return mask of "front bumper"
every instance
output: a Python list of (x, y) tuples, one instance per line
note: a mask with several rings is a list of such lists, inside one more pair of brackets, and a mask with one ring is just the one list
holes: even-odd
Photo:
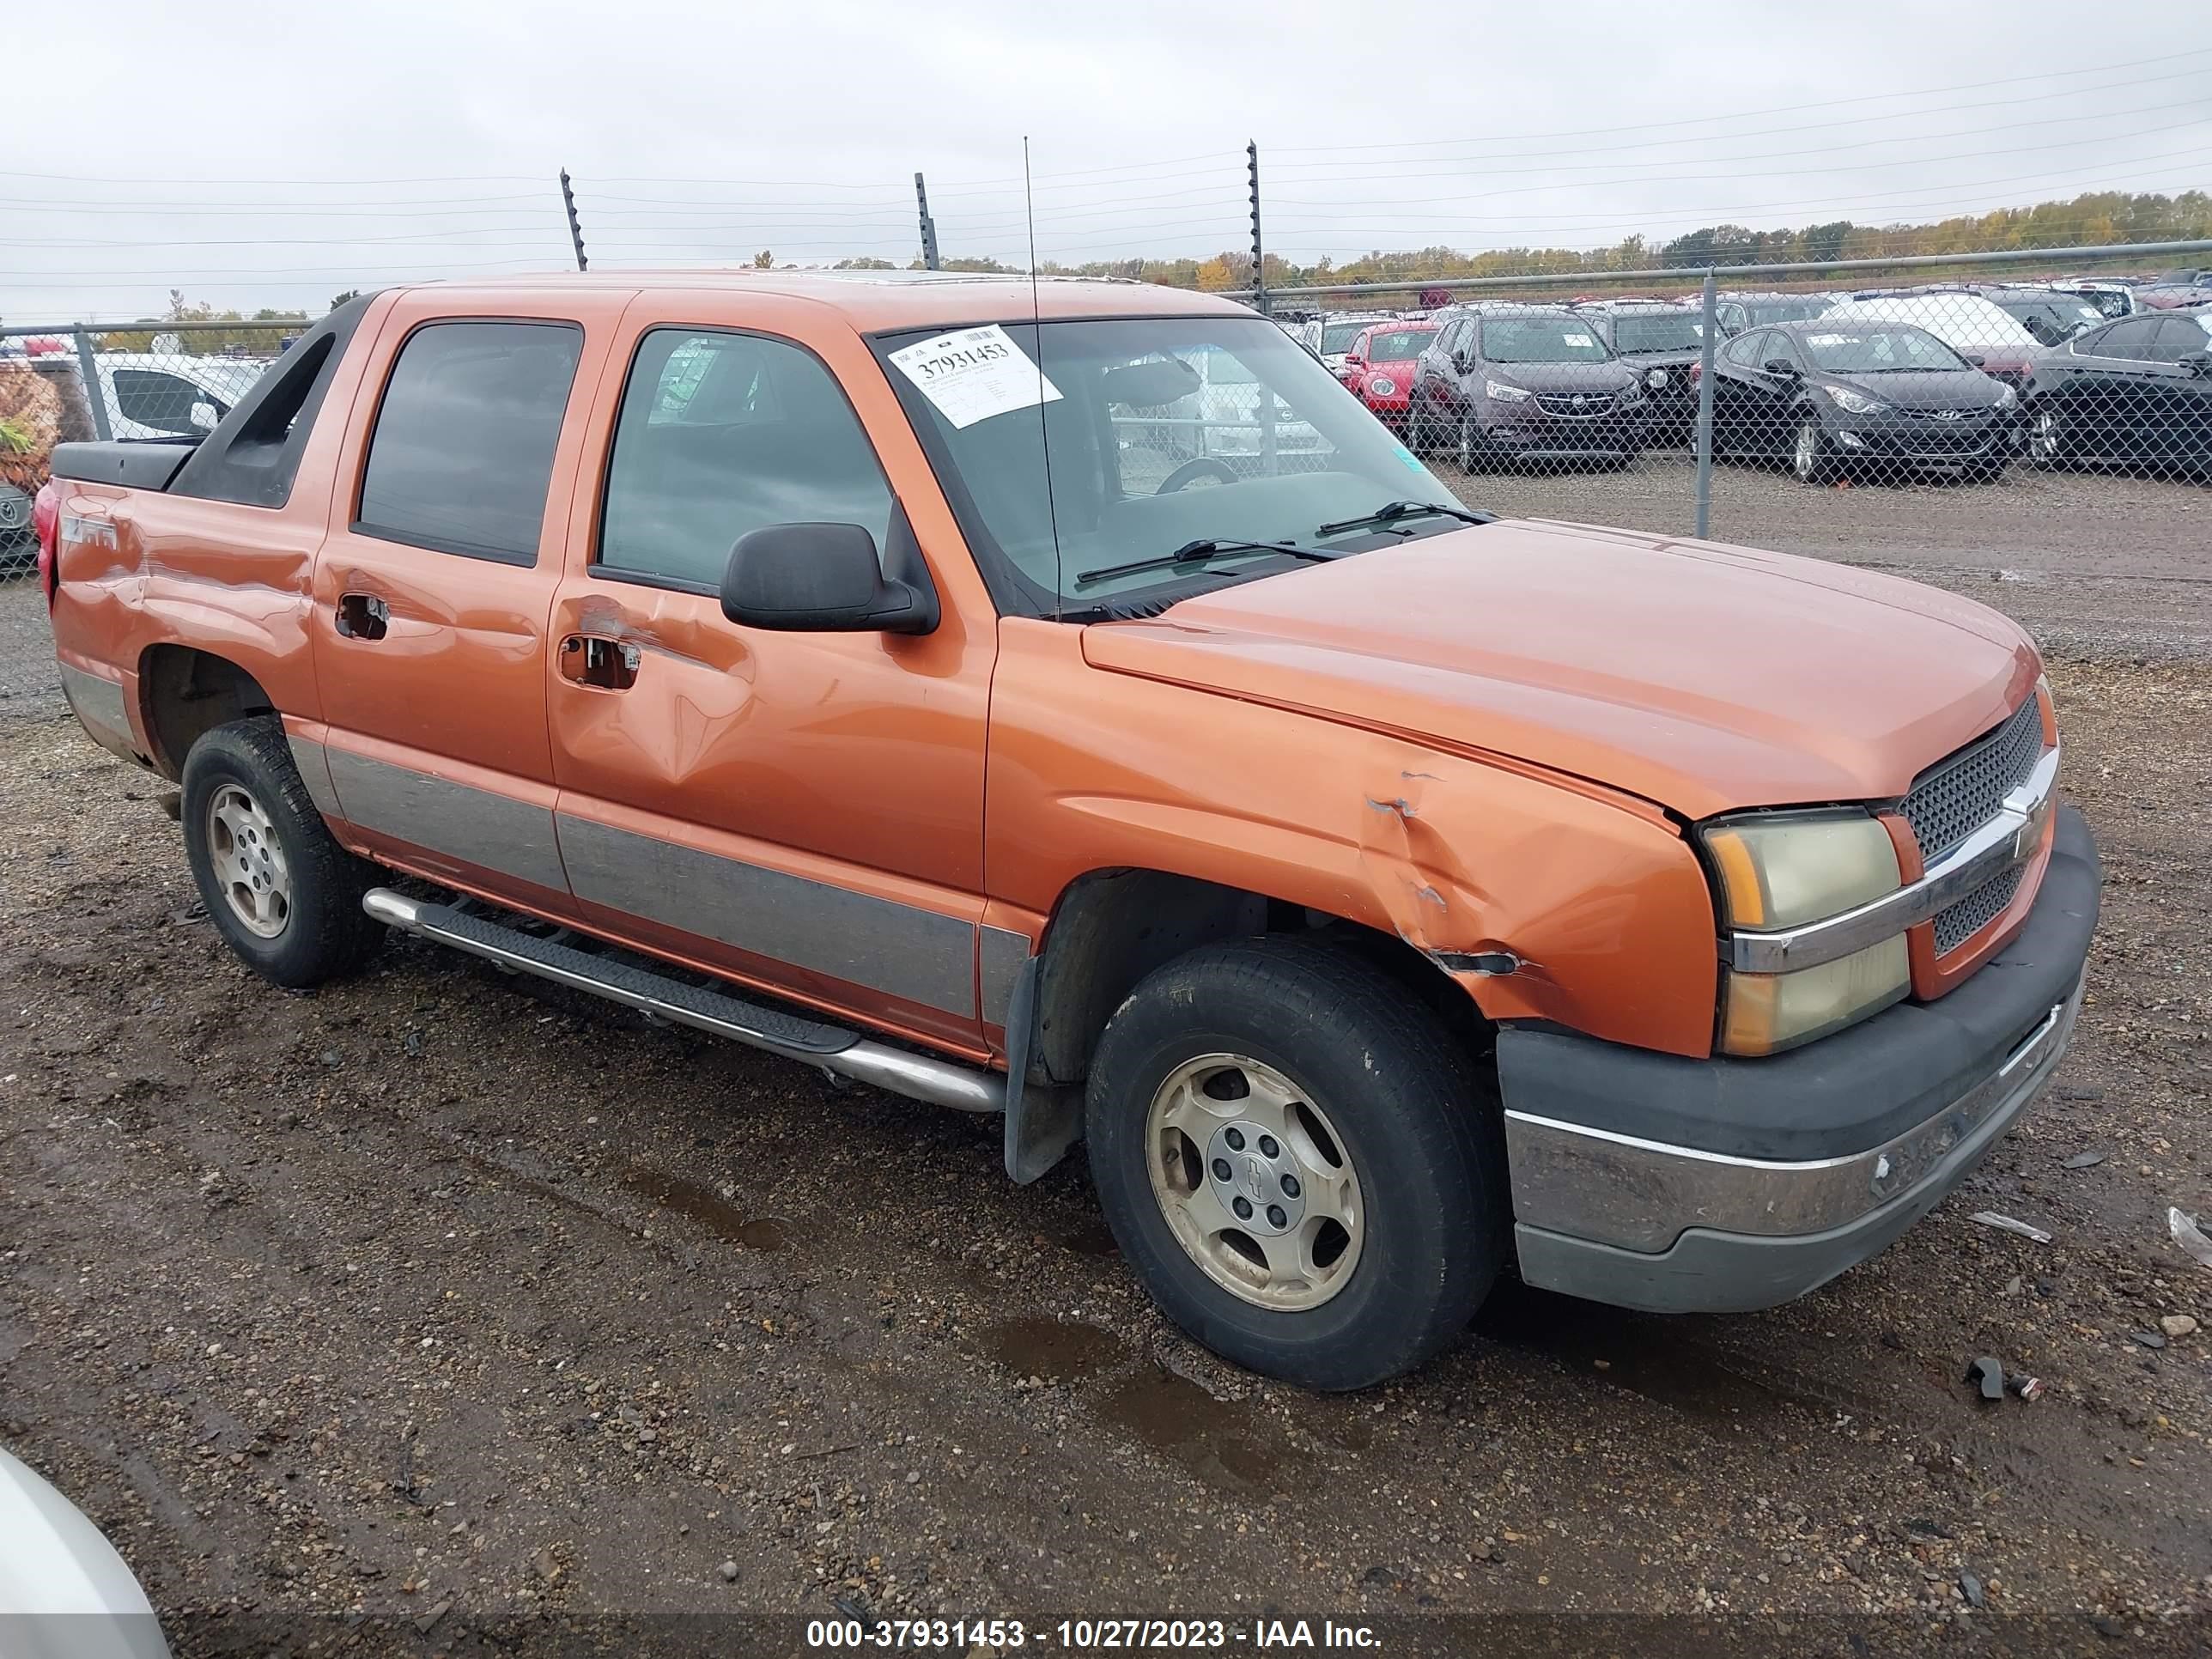
[(1842, 454), (1919, 470), (1984, 466), (2010, 458), (2019, 445), (2021, 429), (2017, 421), (2004, 416), (1971, 423), (1950, 424), (1892, 417), (1850, 417), (1831, 416), (1830, 428)]
[(1580, 418), (1519, 410), (1505, 416), (1492, 411), (1478, 418), (1475, 428), (1482, 444), (1492, 453), (1526, 459), (1568, 459), (1634, 454), (1648, 441), (1651, 419), (1649, 402), (1632, 409)]
[(1939, 1202), (2016, 1119), (2057, 1065), (2075, 1024), (2100, 879), (2095, 847), (2078, 811), (2061, 807), (2045, 880), (2021, 932), (1954, 991), (1931, 1004), (1904, 1004), (1799, 1050), (1765, 1059), (1689, 1060), (1551, 1030), (1512, 1028), (1499, 1033), (1498, 1053), (1522, 1276), (1529, 1284), (1616, 1304), (1659, 1311), (1742, 1311), (1787, 1302), (1878, 1253)]

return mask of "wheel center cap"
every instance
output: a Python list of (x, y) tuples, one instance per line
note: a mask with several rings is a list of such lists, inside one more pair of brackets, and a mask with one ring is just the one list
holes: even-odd
[(1302, 1221), (1305, 1209), (1304, 1180), (1299, 1165), (1273, 1131), (1251, 1121), (1239, 1121), (1222, 1126), (1212, 1137), (1206, 1153), (1207, 1178), (1216, 1197), (1245, 1230), (1255, 1236), (1275, 1236), (1291, 1231)]

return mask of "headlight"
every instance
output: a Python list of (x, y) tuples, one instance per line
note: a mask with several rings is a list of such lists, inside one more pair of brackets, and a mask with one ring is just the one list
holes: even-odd
[(2000, 385), (1999, 394), (1994, 405), (1996, 410), (2002, 410), (2012, 408), (2018, 403), (2017, 393), (2010, 385)]
[(1828, 398), (1838, 407), (1850, 413), (1865, 416), (1887, 410), (1889, 405), (1879, 400), (1844, 388), (1824, 385), (1821, 389)]
[[(1720, 823), (1705, 829), (1703, 838), (1719, 881), (1723, 924), (1732, 929), (1761, 930), (1796, 927), (1835, 915), (1893, 892), (1902, 882), (1894, 847), (1884, 825), (1863, 813), (1815, 815), (1772, 815)], [(1795, 1047), (1862, 1018), (1906, 994), (1911, 975), (1905, 937), (1901, 933), (1856, 953), (1818, 966), (1771, 975), (1730, 971), (1725, 977), (1720, 1044), (1728, 1054), (1758, 1056)]]
[(1524, 389), (1489, 380), (1485, 380), (1485, 393), (1492, 400), (1508, 403), (1527, 402), (1532, 395)]
[(1387, 397), (1394, 395), (1398, 388), (1394, 379), (1387, 375), (1377, 374), (1371, 377), (1369, 382), (1369, 389), (1375, 396)]
[(1668, 372), (1662, 368), (1656, 368), (1651, 370), (1646, 378), (1646, 384), (1655, 390), (1662, 388), (1668, 383), (1669, 378)]

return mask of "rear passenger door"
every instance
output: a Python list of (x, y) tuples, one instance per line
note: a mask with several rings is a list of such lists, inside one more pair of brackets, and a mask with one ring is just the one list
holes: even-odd
[(779, 631), (737, 625), (722, 614), (719, 584), (736, 540), (771, 524), (860, 524), (883, 550), (913, 532), (878, 445), (825, 354), (838, 354), (849, 380), (877, 381), (880, 437), (900, 444), (913, 489), (934, 489), (874, 361), (850, 332), (808, 343), (787, 334), (641, 319), (625, 331), (620, 401), (606, 396), (590, 444), (600, 492), (574, 507), (568, 571), (553, 608), (548, 691), (561, 852), (584, 925), (641, 946), (878, 1026), (957, 1046), (981, 1048), (976, 941), (982, 908), (982, 767), (995, 629), (974, 631), (938, 568), (942, 620), (930, 635)]
[(560, 541), (587, 398), (623, 295), (585, 295), (568, 315), (522, 318), (455, 317), (431, 294), (403, 299), (381, 329), (340, 463), (330, 532), (317, 563), (311, 639), (328, 726), (301, 734), (301, 769), (359, 847), (455, 886), (549, 914), (565, 914), (571, 902), (553, 828), (554, 782), (545, 712), (545, 623), (559, 576)]

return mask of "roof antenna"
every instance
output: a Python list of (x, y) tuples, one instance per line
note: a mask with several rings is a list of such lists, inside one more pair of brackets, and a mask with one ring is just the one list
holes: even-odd
[(1046, 397), (1047, 381), (1042, 362), (1040, 289), (1034, 225), (1034, 211), (1029, 136), (1023, 135), (1024, 198), (1032, 295), (1032, 354), (1038, 380), (1037, 406), (1048, 520), (1054, 552), (1054, 619), (1060, 622), (1063, 610), (1060, 553), (1058, 541), (1055, 505), (1053, 495)]

